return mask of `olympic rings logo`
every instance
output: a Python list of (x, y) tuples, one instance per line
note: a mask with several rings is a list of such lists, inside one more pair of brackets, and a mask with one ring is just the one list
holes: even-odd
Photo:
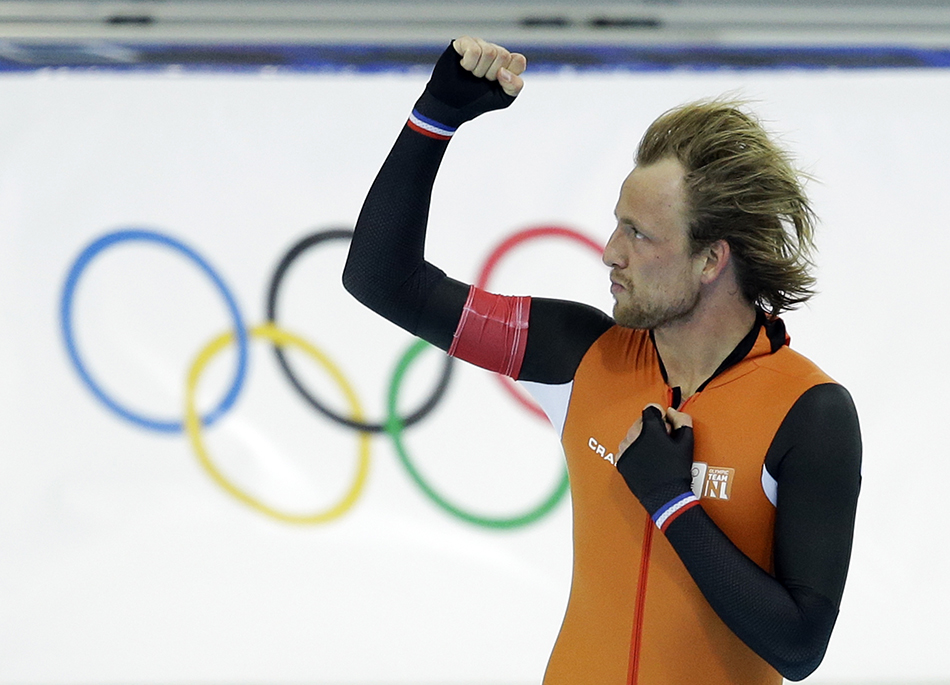
[[(372, 435), (384, 433), (390, 438), (402, 467), (427, 498), (447, 514), (472, 525), (496, 529), (510, 529), (528, 525), (547, 515), (563, 498), (568, 489), (566, 468), (553, 490), (541, 502), (514, 516), (491, 517), (462, 508), (438, 492), (411, 459), (403, 438), (405, 431), (425, 419), (442, 399), (451, 381), (454, 359), (445, 354), (439, 380), (428, 398), (416, 409), (402, 417), (398, 412), (399, 395), (406, 373), (420, 355), (433, 348), (421, 339), (413, 343), (398, 359), (388, 387), (385, 419), (374, 422), (367, 419), (354, 389), (337, 365), (318, 347), (277, 323), (277, 306), (281, 287), (290, 268), (304, 252), (332, 241), (349, 241), (354, 232), (349, 229), (327, 229), (310, 234), (293, 245), (280, 261), (268, 285), (265, 323), (249, 327), (230, 288), (209, 262), (190, 246), (168, 235), (150, 229), (132, 228), (106, 233), (85, 247), (70, 267), (63, 288), (60, 304), (60, 321), (67, 354), (82, 383), (102, 405), (118, 417), (146, 430), (169, 434), (185, 433), (202, 468), (217, 486), (240, 503), (271, 519), (293, 524), (322, 524), (337, 519), (351, 509), (362, 493), (370, 468)], [(149, 416), (121, 404), (94, 378), (80, 352), (75, 333), (74, 302), (80, 280), (97, 256), (117, 245), (130, 242), (143, 243), (177, 252), (207, 276), (224, 300), (233, 326), (213, 339), (198, 352), (185, 377), (185, 399), (182, 419)], [(251, 339), (270, 341), (281, 371), (300, 397), (320, 415), (357, 433), (357, 469), (342, 498), (323, 510), (303, 514), (283, 511), (238, 486), (221, 471), (205, 445), (204, 433), (232, 408), (246, 381)], [(344, 395), (349, 412), (346, 416), (330, 408), (305, 386), (283, 350), (288, 347), (298, 349), (322, 367)], [(481, 269), (475, 284), (485, 289), (495, 268), (507, 252), (526, 241), (555, 237), (577, 242), (600, 254), (601, 246), (573, 229), (545, 226), (520, 231), (496, 246)], [(201, 376), (212, 359), (233, 344), (238, 349), (233, 375), (222, 399), (202, 417), (196, 407), (196, 391)], [(516, 400), (538, 416), (545, 417), (539, 408), (517, 391), (510, 379), (499, 376)]]

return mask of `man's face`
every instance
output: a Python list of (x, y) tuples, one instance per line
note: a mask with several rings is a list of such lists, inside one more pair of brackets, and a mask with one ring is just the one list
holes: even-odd
[(611, 269), (611, 291), (615, 299), (614, 318), (620, 325), (632, 328), (653, 329), (688, 318), (699, 302), (702, 259), (689, 254), (688, 207), (684, 182), (684, 169), (676, 159), (668, 158), (647, 166), (637, 166), (624, 181), (616, 208), (617, 225), (604, 250), (603, 260)]

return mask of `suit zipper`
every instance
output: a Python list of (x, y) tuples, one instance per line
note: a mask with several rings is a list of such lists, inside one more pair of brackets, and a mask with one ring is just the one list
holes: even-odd
[(651, 518), (647, 515), (642, 547), (634, 621), (627, 681), (627, 685), (637, 685), (639, 670), (646, 594), (654, 524)]

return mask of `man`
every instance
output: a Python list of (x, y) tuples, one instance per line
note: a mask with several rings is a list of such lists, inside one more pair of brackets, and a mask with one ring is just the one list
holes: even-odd
[(581, 303), (489, 294), (449, 278), (422, 257), (430, 193), (447, 144), (459, 125), (485, 112), (509, 106), (523, 86), (524, 56), (467, 36), (447, 48), (372, 187), (358, 221), (344, 275), (345, 287), (364, 303), (401, 326), (458, 357), (519, 380), (532, 391), (560, 432), (569, 467), (574, 513), (574, 571), (569, 605), (545, 675), (545, 684), (772, 684), (804, 678), (821, 662), (834, 624), (847, 572), (860, 475), (860, 437), (856, 413), (847, 391), (791, 349), (779, 313), (809, 298), (812, 214), (794, 171), (751, 116), (723, 101), (688, 105), (664, 114), (645, 134), (616, 206), (617, 225), (604, 250), (615, 300), (614, 319)]

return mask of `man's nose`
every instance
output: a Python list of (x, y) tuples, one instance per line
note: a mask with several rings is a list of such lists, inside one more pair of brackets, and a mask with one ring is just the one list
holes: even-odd
[(603, 263), (612, 268), (616, 267), (623, 268), (627, 265), (623, 261), (623, 254), (618, 245), (618, 229), (615, 229), (612, 233), (604, 248), (602, 259)]

